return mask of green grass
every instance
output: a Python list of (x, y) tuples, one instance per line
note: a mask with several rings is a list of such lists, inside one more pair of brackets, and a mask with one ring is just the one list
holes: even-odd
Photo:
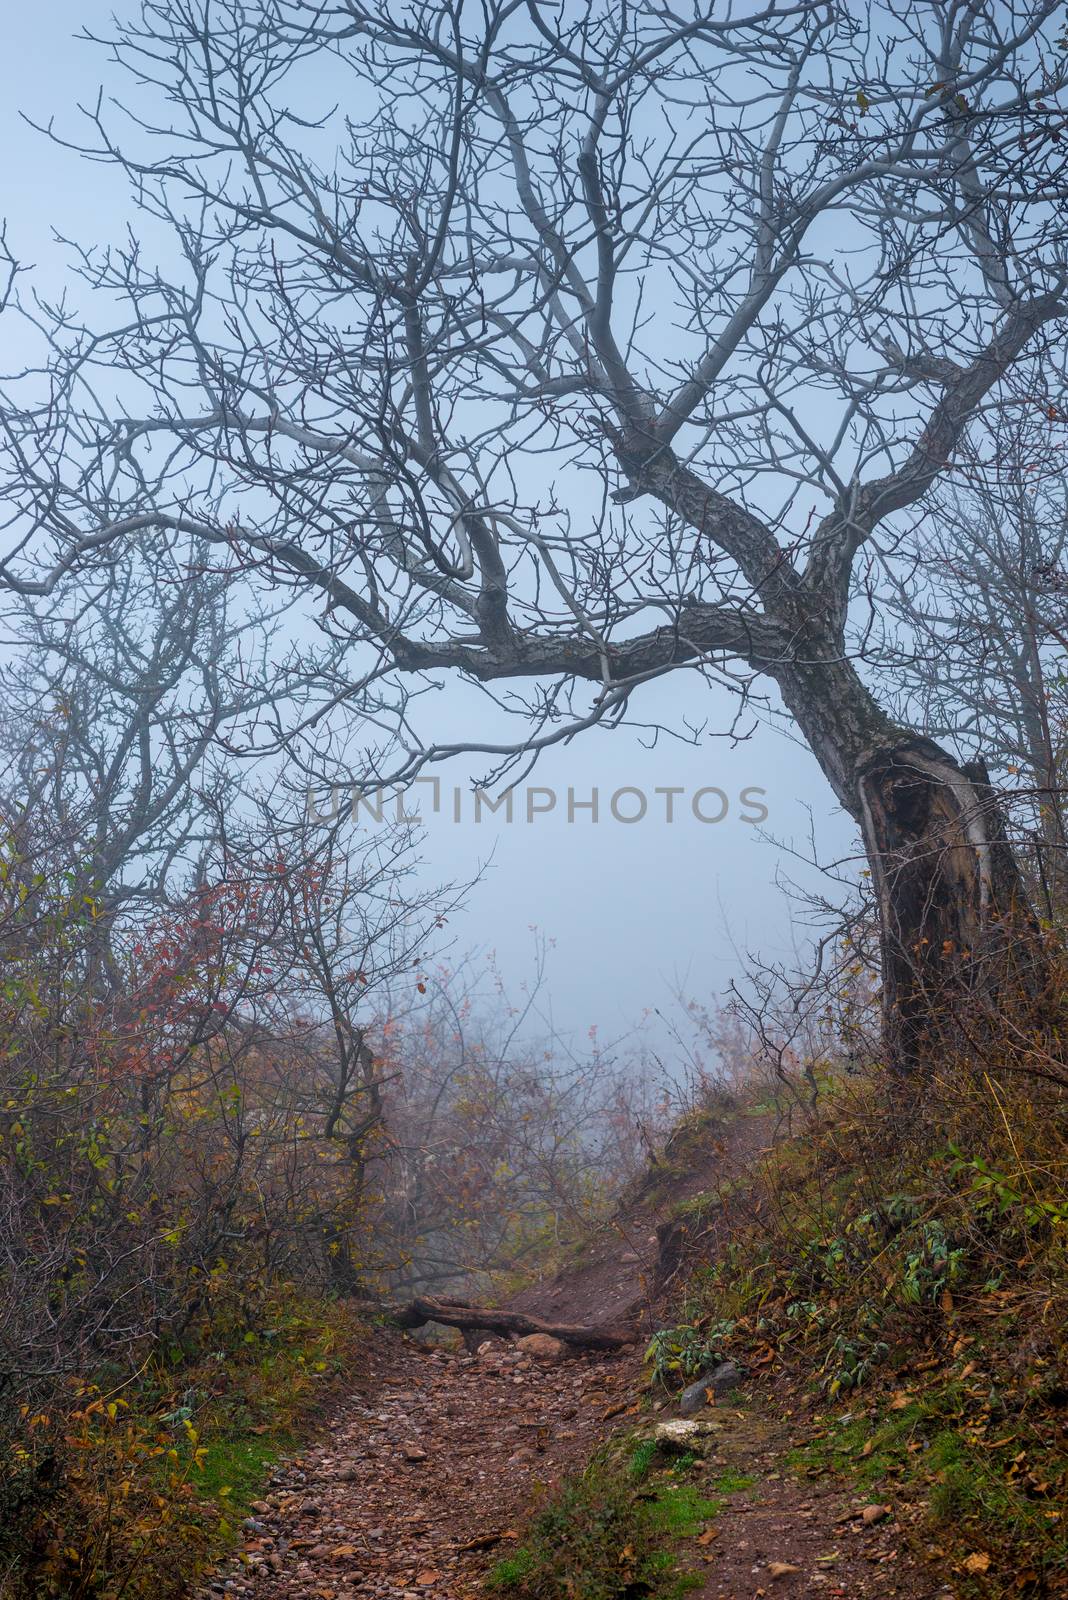
[[(638, 1593), (659, 1600), (677, 1600), (702, 1580), (680, 1565), (678, 1545), (696, 1534), (723, 1509), (723, 1500), (706, 1496), (687, 1476), (692, 1466), (683, 1459), (658, 1469), (656, 1444), (645, 1439), (620, 1452), (600, 1452), (583, 1473), (566, 1480), (552, 1500), (532, 1520), (523, 1546), (496, 1565), (489, 1577), (490, 1588), (526, 1600), (618, 1600)], [(727, 1473), (726, 1493), (748, 1485), (748, 1480)]]
[(647, 1474), (657, 1454), (657, 1445), (654, 1439), (644, 1439), (636, 1443), (630, 1457), (630, 1474), (637, 1479), (643, 1479)]
[(745, 1491), (753, 1487), (756, 1481), (753, 1476), (726, 1470), (715, 1482), (713, 1486), (718, 1495), (729, 1495)]
[(227, 1521), (236, 1513), (245, 1514), (252, 1500), (260, 1497), (270, 1469), (280, 1456), (295, 1448), (296, 1436), (286, 1430), (262, 1435), (243, 1434), (215, 1437), (206, 1445), (200, 1468), (193, 1479), (197, 1492), (202, 1498), (215, 1500), (228, 1514)]
[(515, 1589), (521, 1587), (533, 1571), (535, 1564), (534, 1554), (526, 1548), (520, 1548), (513, 1555), (506, 1557), (497, 1563), (492, 1572), (489, 1579), (491, 1586), (500, 1589)]

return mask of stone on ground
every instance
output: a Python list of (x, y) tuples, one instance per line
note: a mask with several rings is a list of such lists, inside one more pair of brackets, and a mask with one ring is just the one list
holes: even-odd
[(567, 1358), (567, 1347), (562, 1341), (550, 1335), (539, 1333), (535, 1333), (517, 1339), (517, 1347), (523, 1354), (545, 1364), (556, 1364)]
[(681, 1391), (679, 1398), (679, 1408), (684, 1416), (693, 1414), (708, 1404), (710, 1395), (716, 1400), (721, 1399), (738, 1386), (743, 1376), (739, 1368), (733, 1361), (725, 1361), (708, 1370), (694, 1382)]

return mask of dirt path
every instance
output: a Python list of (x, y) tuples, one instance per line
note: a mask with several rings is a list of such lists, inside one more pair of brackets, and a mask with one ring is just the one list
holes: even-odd
[(213, 1581), (203, 1593), (311, 1600), (395, 1600), (464, 1600), (480, 1592), (483, 1573), (514, 1543), (517, 1524), (536, 1491), (582, 1461), (613, 1424), (607, 1415), (631, 1404), (636, 1358), (583, 1356), (546, 1368), (502, 1347), (487, 1358), (428, 1351), (412, 1341), (386, 1334), (357, 1391), (335, 1417), (329, 1436), (282, 1471), (253, 1511), (241, 1560)]
[(796, 1597), (821, 1595), (828, 1600), (884, 1600), (943, 1600), (956, 1592), (922, 1559), (922, 1541), (913, 1536), (904, 1508), (899, 1515), (892, 1498), (858, 1496), (847, 1492), (836, 1478), (801, 1478), (787, 1465), (796, 1438), (789, 1426), (757, 1406), (723, 1407), (705, 1415), (717, 1428), (716, 1442), (702, 1470), (714, 1497), (720, 1485), (747, 1478), (753, 1480), (746, 1488), (729, 1491), (706, 1548), (697, 1541), (694, 1565), (707, 1567), (701, 1600), (792, 1600)]

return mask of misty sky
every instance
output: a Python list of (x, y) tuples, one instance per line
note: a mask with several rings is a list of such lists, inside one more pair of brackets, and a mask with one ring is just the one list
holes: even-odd
[[(822, 860), (851, 853), (854, 834), (807, 749), (767, 726), (739, 746), (717, 735), (730, 726), (734, 705), (691, 673), (677, 673), (646, 688), (634, 711), (639, 717), (677, 727), (708, 725), (698, 745), (660, 736), (652, 750), (640, 730), (599, 731), (546, 753), (521, 788), (512, 825), (491, 817), (475, 826), (470, 794), (464, 794), (462, 823), (452, 821), (452, 785), (465, 786), (479, 764), (440, 769), (442, 813), (427, 818), (426, 871), (431, 879), (464, 879), (485, 867), (463, 917), (452, 924), (458, 945), (494, 949), (506, 980), (518, 987), (532, 971), (532, 927), (554, 941), (545, 1002), (560, 1029), (578, 1031), (596, 1023), (605, 1035), (615, 1034), (653, 1007), (667, 1008), (675, 984), (705, 1004), (727, 985), (747, 948), (786, 961), (805, 930), (793, 922), (790, 899), (776, 883), (777, 874), (814, 884), (814, 874), (790, 853), (810, 854), (810, 825)], [(0, 213), (7, 217), (10, 247), (45, 291), (54, 295), (68, 276), (68, 252), (52, 238), (53, 230), (92, 245), (117, 235), (133, 215), (120, 174), (57, 149), (20, 121), (19, 111), (77, 137), (76, 103), (91, 104), (109, 72), (102, 51), (73, 39), (76, 28), (95, 15), (102, 26), (111, 7), (54, 0), (45, 8), (8, 8), (0, 25), (0, 113), (5, 161)], [(649, 812), (641, 822), (624, 826), (607, 815), (610, 795), (621, 786), (639, 787), (649, 798)], [(728, 796), (729, 814), (717, 825), (703, 825), (690, 814), (691, 795), (708, 785)], [(441, 692), (442, 720), (470, 731), (479, 703), (452, 684)], [(557, 810), (528, 824), (523, 818), (526, 783), (554, 790)], [(763, 830), (743, 822), (739, 794), (748, 787), (763, 788), (769, 816)], [(595, 826), (585, 811), (569, 826), (566, 816), (568, 786), (582, 799), (597, 787), (603, 815)], [(668, 825), (656, 786), (681, 788), (675, 823)], [(5, 369), (18, 359), (6, 349)]]

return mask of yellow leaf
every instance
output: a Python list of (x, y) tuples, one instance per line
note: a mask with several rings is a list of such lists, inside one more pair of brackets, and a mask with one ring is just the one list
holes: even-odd
[(973, 1552), (964, 1560), (963, 1565), (964, 1570), (972, 1574), (978, 1574), (985, 1573), (991, 1565), (991, 1556), (986, 1552)]

